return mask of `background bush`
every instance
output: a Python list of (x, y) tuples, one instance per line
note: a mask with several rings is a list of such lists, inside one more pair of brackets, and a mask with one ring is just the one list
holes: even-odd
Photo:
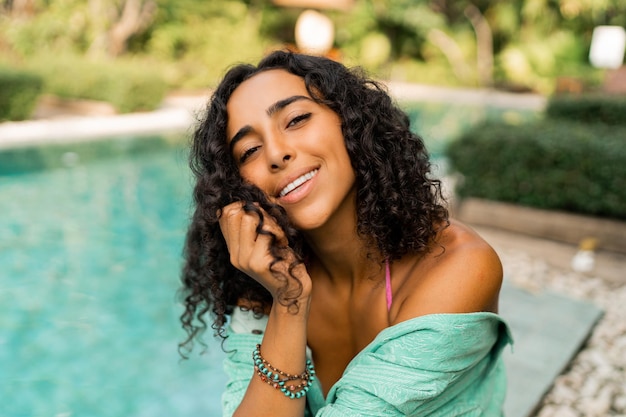
[(551, 97), (546, 108), (546, 114), (549, 118), (570, 120), (574, 121), (591, 123), (600, 122), (610, 125), (622, 125), (626, 126), (626, 96), (620, 95), (611, 95), (599, 94), (565, 95), (556, 95)]
[(43, 82), (41, 78), (35, 74), (29, 72), (12, 70), (0, 68), (0, 121), (7, 120), (12, 120), (14, 121), (28, 119), (31, 115), (35, 107), (43, 88)]
[(49, 59), (44, 55), (38, 59), (29, 62), (29, 69), (39, 74), (45, 81), (45, 92), (63, 98), (73, 98), (103, 101), (111, 103), (119, 112), (124, 113), (136, 111), (153, 110), (160, 105), (167, 91), (167, 85), (158, 73), (152, 70), (149, 64), (139, 65), (134, 65), (130, 62), (101, 60), (89, 60), (69, 55), (59, 59)]
[(586, 124), (557, 120), (545, 120), (537, 123), (515, 126), (504, 123), (489, 123), (478, 126), (468, 131), (450, 145), (447, 152), (452, 168), (463, 175), (457, 189), (459, 197), (475, 197), (524, 205), (538, 208), (563, 210), (577, 213), (622, 219), (626, 219), (626, 148), (626, 128), (597, 124)]

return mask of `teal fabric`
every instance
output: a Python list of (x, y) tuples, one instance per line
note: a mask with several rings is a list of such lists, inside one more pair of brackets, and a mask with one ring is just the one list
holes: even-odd
[[(332, 387), (325, 400), (320, 384), (313, 384), (307, 396), (307, 417), (396, 416), (484, 416), (491, 417), (501, 416), (506, 390), (506, 378), (501, 355), (502, 349), (512, 341), (508, 326), (498, 315), (490, 313), (470, 313), (466, 314), (436, 314), (411, 319), (385, 329), (351, 361), (340, 380)], [(262, 335), (230, 333), (226, 344), (227, 356), (224, 365), (229, 381), (222, 397), (224, 416), (231, 416), (242, 398), (253, 373), (251, 354), (256, 344), (261, 343)]]

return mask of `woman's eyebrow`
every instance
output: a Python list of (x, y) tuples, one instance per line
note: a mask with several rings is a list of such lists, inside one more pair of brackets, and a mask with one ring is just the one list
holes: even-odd
[[(266, 111), (267, 115), (271, 117), (273, 115), (277, 112), (283, 109), (289, 105), (297, 101), (301, 100), (305, 100), (312, 101), (310, 97), (300, 95), (296, 95), (278, 101), (272, 104)], [(252, 131), (252, 127), (250, 125), (246, 125), (237, 131), (230, 141), (229, 145), (231, 152), (234, 148), (235, 144), (246, 135)]]
[(252, 127), (250, 125), (246, 125), (237, 131), (237, 132), (232, 138), (230, 141), (229, 146), (231, 154), (233, 150), (236, 143), (245, 136), (252, 131)]
[(312, 101), (310, 97), (300, 95), (296, 95), (278, 101), (273, 104), (269, 107), (268, 107), (266, 111), (267, 115), (271, 117), (274, 114), (278, 111), (281, 110), (294, 102), (301, 100), (307, 100)]

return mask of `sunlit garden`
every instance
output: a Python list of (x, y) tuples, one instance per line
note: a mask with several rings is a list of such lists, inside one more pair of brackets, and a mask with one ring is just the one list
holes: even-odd
[[(623, 61), (626, 38), (626, 0), (456, 0), (14, 0), (0, 2), (0, 127), (24, 125), (46, 119), (38, 110), (45, 104), (94, 103), (105, 106), (109, 115), (149, 114), (161, 109), (168, 97), (208, 97), (229, 65), (257, 61), (271, 50), (284, 49), (321, 54), (350, 66), (360, 66), (375, 79), (394, 86), (427, 86), (487, 98), (474, 102), (424, 96), (398, 100), (410, 119), (412, 129), (423, 137), (435, 166), (435, 174), (455, 183), (455, 199), (473, 198), (621, 223), (626, 222), (626, 68)], [(225, 381), (221, 347), (208, 330), (206, 350), (199, 345), (189, 360), (182, 360), (176, 348), (185, 336), (178, 319), (183, 310), (178, 295), (183, 244), (191, 210), (191, 178), (187, 158), (190, 127), (182, 131), (46, 143), (45, 136), (35, 145), (4, 146), (0, 130), (0, 311), (0, 416), (196, 417), (220, 414), (219, 396)], [(612, 411), (626, 413), (626, 393), (616, 390)], [(315, 30), (308, 40), (303, 16), (309, 11)], [(533, 106), (510, 105), (523, 96), (533, 99)], [(606, 307), (609, 319), (622, 323), (615, 307)]]
[[(32, 90), (65, 98), (83, 98), (110, 102), (121, 112), (153, 109), (159, 105), (166, 91), (207, 89), (214, 85), (226, 66), (236, 62), (256, 60), (271, 49), (297, 46), (295, 26), (304, 8), (297, 1), (221, 0), (127, 0), (65, 0), (59, 1), (23, 0), (3, 3), (0, 13), (0, 79), (17, 77), (32, 87), (23, 93), (25, 103)], [(621, 2), (584, 0), (564, 0), (553, 2), (538, 0), (519, 0), (508, 2), (475, 1), (435, 2), (419, 0), (384, 2), (375, 0), (326, 2), (318, 0), (323, 13), (334, 23), (334, 33), (330, 55), (350, 65), (360, 64), (378, 78), (448, 86), (484, 87), (549, 94), (555, 90), (558, 79), (573, 79), (581, 88), (592, 89), (602, 83), (604, 72), (589, 65), (588, 55), (594, 28), (599, 25), (626, 25), (626, 6)], [(0, 115), (2, 119), (29, 116), (28, 108), (23, 115)]]

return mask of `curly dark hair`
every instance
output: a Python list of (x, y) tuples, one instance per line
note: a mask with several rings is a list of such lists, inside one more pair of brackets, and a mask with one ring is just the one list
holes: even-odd
[[(206, 314), (210, 313), (213, 320), (211, 327), (222, 337), (227, 316), (240, 299), (244, 299), (259, 307), (259, 312), (273, 303), (269, 292), (254, 280), (232, 266), (227, 248), (218, 223), (221, 208), (235, 201), (243, 201), (245, 210), (256, 212), (261, 218), (258, 232), (262, 233), (262, 216), (259, 206), (275, 219), (285, 232), (297, 258), (292, 267), (305, 258), (307, 249), (299, 232), (292, 227), (282, 207), (271, 203), (262, 191), (242, 179), (228, 145), (226, 131), (228, 117), (226, 106), (231, 95), (242, 82), (263, 71), (281, 69), (302, 78), (312, 99), (336, 112), (340, 116), (345, 144), (356, 176), (357, 233), (369, 242), (374, 243), (383, 258), (394, 260), (408, 253), (426, 253), (439, 232), (449, 224), (440, 181), (431, 177), (431, 163), (422, 139), (410, 131), (409, 118), (396, 104), (382, 85), (368, 77), (358, 68), (349, 69), (334, 60), (277, 50), (266, 57), (256, 66), (241, 63), (228, 71), (210, 99), (205, 115), (194, 133), (190, 156), (190, 166), (196, 181), (193, 193), (195, 209), (187, 235), (181, 290), (184, 300), (185, 310), (180, 319), (188, 338), (179, 345), (183, 356), (191, 351), (194, 341), (207, 329)], [(279, 293), (283, 303), (291, 306), (299, 294)], [(276, 261), (282, 259), (280, 249), (274, 240), (271, 251)]]

